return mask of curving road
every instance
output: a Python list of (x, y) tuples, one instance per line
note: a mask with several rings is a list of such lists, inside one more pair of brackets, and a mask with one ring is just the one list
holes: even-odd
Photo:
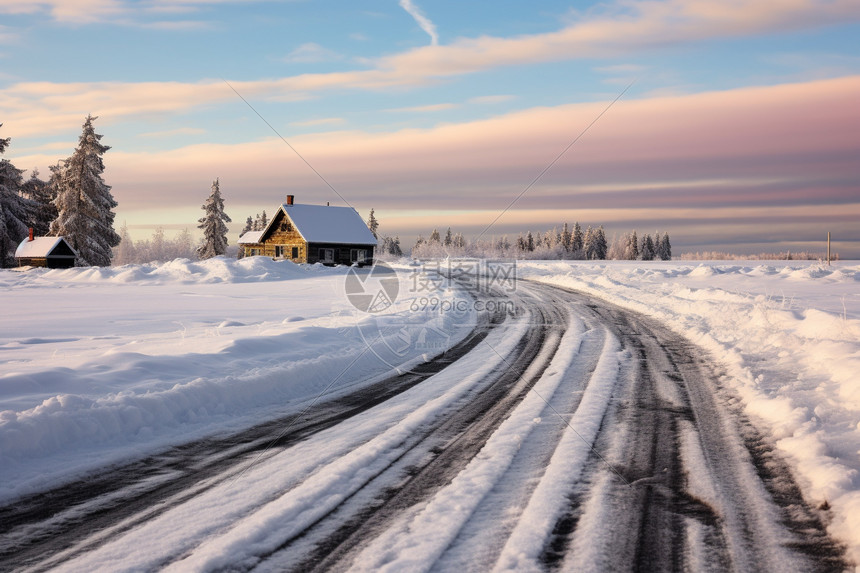
[(737, 399), (720, 383), (720, 374), (698, 348), (647, 318), (571, 291), (521, 281), (513, 298), (518, 312), (486, 314), (467, 338), (438, 359), (349, 396), (316, 405), (306, 412), (263, 424), (232, 436), (193, 443), (0, 508), (0, 570), (200, 570), (204, 571), (451, 570), (637, 570), (842, 571), (847, 567), (842, 548), (825, 533), (826, 512), (807, 506), (786, 465), (738, 408)]

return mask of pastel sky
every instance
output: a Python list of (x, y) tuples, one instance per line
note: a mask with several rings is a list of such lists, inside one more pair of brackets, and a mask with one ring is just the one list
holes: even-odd
[(669, 231), (676, 251), (723, 250), (736, 252), (823, 251), (828, 230), (842, 258), (860, 258), (860, 3), (856, 0), (608, 0), (604, 2), (397, 0), (376, 1), (180, 0), (0, 0), (0, 136), (13, 138), (5, 156), (20, 168), (41, 170), (72, 153), (86, 114), (100, 116), (95, 125), (107, 146), (105, 178), (118, 202), (117, 223), (126, 222), (137, 239), (149, 235), (155, 226), (194, 229), (213, 178), (219, 178), (235, 238), (247, 215), (274, 210), (288, 192), (304, 203), (352, 205), (365, 217), (372, 206), (386, 234), (400, 234), (406, 247), (436, 226), (477, 236), (522, 193), (522, 197), (485, 232), (489, 236), (543, 230), (566, 222), (605, 226), (608, 233)]

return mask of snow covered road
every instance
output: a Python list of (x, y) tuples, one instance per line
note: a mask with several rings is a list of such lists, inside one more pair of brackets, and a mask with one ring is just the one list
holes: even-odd
[(197, 441), (69, 486), (31, 496), (0, 509), (0, 568), (30, 570), (347, 570), (698, 570), (844, 570), (843, 550), (826, 535), (819, 510), (807, 507), (787, 468), (769, 443), (743, 415), (735, 396), (719, 383), (719, 374), (699, 349), (650, 319), (578, 293), (551, 286), (520, 282), (514, 295), (517, 315), (485, 315), (473, 332), (444, 355), (414, 370), (311, 408), (300, 416), (274, 420), (223, 439)]

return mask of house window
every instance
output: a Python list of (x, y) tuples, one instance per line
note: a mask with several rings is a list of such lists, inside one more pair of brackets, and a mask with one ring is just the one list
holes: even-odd
[(250, 256), (255, 256), (259, 255), (259, 249), (255, 248), (251, 248), (250, 251)]
[(284, 246), (279, 245), (275, 245), (275, 256), (276, 258), (280, 258), (284, 257)]
[(366, 262), (366, 255), (367, 251), (363, 249), (351, 249), (350, 254), (350, 261), (353, 263), (362, 263)]
[(281, 222), (280, 227), (280, 231), (285, 232), (290, 232), (293, 230), (291, 224), (287, 221), (286, 220)]
[(334, 249), (319, 249), (319, 258), (320, 262), (327, 263), (334, 263)]
[(299, 248), (297, 247), (292, 247), (292, 251), (291, 256), (292, 259), (298, 259), (299, 257)]

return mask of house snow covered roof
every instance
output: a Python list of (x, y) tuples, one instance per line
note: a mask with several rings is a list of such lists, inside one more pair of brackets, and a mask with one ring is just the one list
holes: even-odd
[(248, 231), (240, 236), (238, 240), (238, 244), (254, 244), (259, 243), (261, 237), (264, 231)]
[(35, 237), (32, 241), (26, 238), (18, 245), (15, 254), (15, 258), (36, 258), (47, 257), (61, 241), (65, 242), (63, 237)]
[[(299, 232), (306, 241), (317, 243), (335, 243), (369, 245), (376, 245), (377, 241), (355, 209), (350, 207), (297, 204), (290, 205), (282, 203), (281, 208), (287, 213)], [(273, 215), (270, 227), (275, 218)]]

